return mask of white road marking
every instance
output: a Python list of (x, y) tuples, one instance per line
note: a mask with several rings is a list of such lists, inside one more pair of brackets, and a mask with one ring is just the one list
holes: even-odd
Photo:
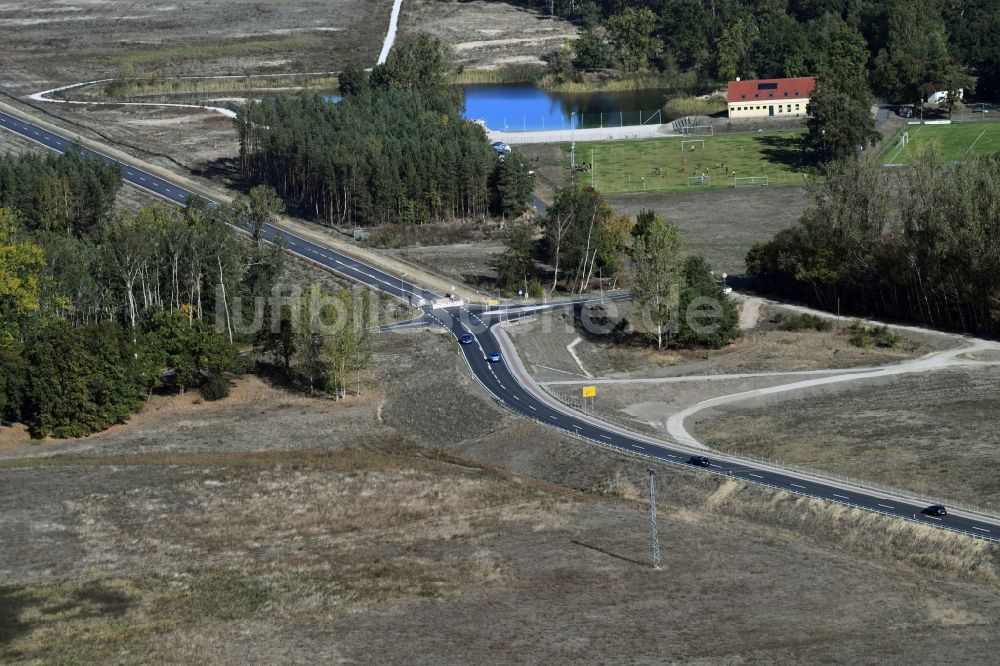
[(850, 499), (849, 497), (837, 494), (832, 494), (833, 497), (835, 497), (843, 499)]
[(529, 404), (529, 408), (530, 408), (535, 411), (537, 411), (536, 407), (533, 407), (535, 406)]
[(791, 483), (790, 485), (798, 488), (804, 489), (807, 487), (797, 484)]
[(603, 439), (611, 440), (612, 438), (606, 435), (601, 434), (600, 437), (605, 438)]
[(630, 444), (631, 447), (641, 450), (645, 450), (645, 447), (633, 444)]
[(973, 529), (985, 532), (990, 533), (990, 530), (984, 528), (973, 526), (972, 529)]
[(881, 504), (877, 504), (877, 506), (884, 508), (890, 509), (894, 509), (896, 508), (890, 505)]
[(923, 517), (941, 521), (941, 518), (933, 516), (927, 515), (926, 515)]
[(749, 473), (749, 477), (750, 476), (758, 478), (765, 478), (762, 476), (757, 474), (751, 473)]

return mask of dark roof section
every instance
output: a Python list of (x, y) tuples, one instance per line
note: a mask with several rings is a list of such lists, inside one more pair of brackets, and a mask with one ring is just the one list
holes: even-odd
[(809, 98), (816, 85), (815, 77), (799, 77), (795, 78), (760, 80), (733, 81), (728, 84), (727, 102), (756, 101), (775, 99), (796, 99)]

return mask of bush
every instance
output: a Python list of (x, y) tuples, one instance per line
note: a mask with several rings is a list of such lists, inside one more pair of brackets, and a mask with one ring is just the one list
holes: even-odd
[(897, 347), (900, 341), (900, 336), (892, 331), (885, 325), (872, 328), (864, 325), (859, 322), (855, 322), (848, 330), (849, 335), (849, 339), (852, 345), (866, 349), (870, 349), (874, 347), (885, 348), (893, 348)]
[(810, 330), (821, 331), (828, 331), (832, 329), (832, 322), (821, 317), (807, 313), (794, 316), (778, 315), (778, 329), (785, 331), (796, 332)]
[(213, 374), (206, 383), (201, 386), (200, 391), (205, 400), (210, 401), (216, 401), (228, 397), (230, 393), (230, 384), (228, 380), (220, 374)]

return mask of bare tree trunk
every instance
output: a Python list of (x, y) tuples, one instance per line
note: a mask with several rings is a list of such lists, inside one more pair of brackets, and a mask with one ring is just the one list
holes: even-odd
[(226, 317), (226, 321), (228, 336), (231, 345), (233, 342), (233, 337), (228, 304), (221, 261), (221, 257), (217, 255), (220, 277), (220, 282)]

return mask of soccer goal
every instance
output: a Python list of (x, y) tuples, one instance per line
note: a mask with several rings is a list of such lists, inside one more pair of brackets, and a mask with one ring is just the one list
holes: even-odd
[(711, 176), (706, 174), (696, 176), (691, 176), (687, 177), (687, 187), (705, 186), (711, 186)]
[(685, 135), (694, 136), (714, 136), (714, 127), (711, 125), (692, 125), (681, 128), (681, 133)]
[(898, 142), (898, 146), (901, 148), (905, 147), (908, 145), (910, 138), (908, 131), (904, 131), (900, 136)]
[(764, 175), (765, 176), (734, 177), (734, 187), (755, 186), (768, 186), (768, 176)]
[(704, 140), (700, 139), (693, 139), (689, 140), (681, 140), (681, 150), (683, 151), (687, 150), (692, 151), (697, 147), (703, 149), (705, 148), (705, 144)]

